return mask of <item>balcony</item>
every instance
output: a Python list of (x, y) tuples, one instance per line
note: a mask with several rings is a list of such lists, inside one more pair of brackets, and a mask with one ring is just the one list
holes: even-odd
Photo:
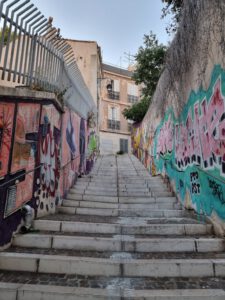
[(108, 118), (108, 129), (119, 130), (120, 130), (120, 121), (113, 120), (109, 120)]
[(133, 95), (129, 95), (128, 93), (127, 97), (128, 95), (128, 102), (133, 104), (137, 102), (138, 102), (138, 97)]
[(118, 100), (120, 99), (120, 93), (118, 92), (112, 91), (108, 91), (108, 97), (109, 99)]

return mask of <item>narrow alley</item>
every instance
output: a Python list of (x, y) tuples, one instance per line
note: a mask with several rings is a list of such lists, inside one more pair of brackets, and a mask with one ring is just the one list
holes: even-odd
[(212, 225), (203, 220), (196, 218), (194, 213), (189, 213), (183, 209), (167, 185), (160, 176), (151, 177), (143, 166), (134, 156), (125, 155), (99, 157), (90, 175), (79, 178), (76, 184), (70, 191), (62, 206), (58, 208), (58, 214), (48, 216), (34, 221), (35, 232), (26, 234), (17, 234), (14, 238), (12, 247), (0, 253), (0, 276), (1, 300), (60, 300), (129, 299), (221, 299), (225, 299), (225, 293), (223, 289), (225, 284), (225, 248), (224, 239), (215, 237), (213, 233)]

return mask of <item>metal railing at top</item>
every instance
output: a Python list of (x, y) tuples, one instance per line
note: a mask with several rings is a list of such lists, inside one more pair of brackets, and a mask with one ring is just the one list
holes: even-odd
[(76, 75), (77, 69), (73, 52), (71, 46), (64, 40), (60, 34), (60, 30), (52, 26), (52, 18), (46, 19), (36, 7), (28, 0), (2, 0), (0, 3), (0, 24), (1, 28), (0, 43), (0, 79), (19, 84), (32, 87), (38, 89), (55, 92), (55, 91), (62, 92), (62, 88), (59, 83), (61, 79), (65, 65), (70, 75)]

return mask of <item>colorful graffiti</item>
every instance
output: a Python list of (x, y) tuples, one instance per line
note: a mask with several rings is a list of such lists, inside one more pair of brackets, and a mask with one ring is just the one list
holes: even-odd
[[(144, 133), (146, 126), (154, 125), (148, 117), (145, 118), (138, 128), (134, 129), (133, 136), (132, 136), (134, 152), (143, 161), (146, 150), (150, 153), (153, 153), (155, 169), (157, 173), (163, 173), (168, 176), (182, 202), (187, 206), (194, 208), (199, 213), (210, 216), (214, 210), (221, 218), (225, 219), (225, 202), (224, 198), (225, 188), (225, 71), (219, 66), (215, 66), (209, 88), (206, 90), (200, 89), (197, 93), (192, 92), (183, 110), (178, 118), (175, 118), (172, 108), (169, 108), (160, 124), (155, 129), (153, 143), (148, 145), (146, 149), (143, 145), (146, 138)], [(152, 132), (147, 128), (147, 134), (152, 140)], [(149, 168), (150, 161), (147, 163)]]
[(86, 172), (85, 159), (85, 151), (87, 146), (86, 143), (87, 139), (86, 138), (86, 133), (87, 131), (86, 126), (87, 128), (85, 120), (82, 118), (81, 117), (80, 126), (80, 130), (79, 137), (80, 143), (79, 141), (80, 148), (79, 146), (80, 154), (80, 159), (79, 172), (80, 174), (84, 174)]
[(153, 151), (153, 147), (154, 137), (148, 123), (142, 123), (140, 126), (140, 124), (133, 127), (132, 134), (132, 140), (131, 138), (133, 152), (135, 156), (137, 156), (139, 159), (144, 165), (148, 170), (151, 175), (153, 176), (157, 175), (157, 170), (154, 161)]
[(42, 107), (42, 112), (39, 133), (39, 159), (40, 170), (38, 176), (36, 176), (36, 194), (38, 194), (36, 200), (40, 209), (39, 216), (46, 212), (55, 212), (55, 206), (59, 204), (60, 200), (59, 189), (60, 167), (60, 139), (61, 117), (60, 113), (56, 109), (52, 104), (50, 105), (46, 105)]
[(89, 128), (88, 131), (88, 137), (87, 148), (88, 152), (87, 154), (86, 171), (89, 172), (90, 172), (94, 164), (95, 160), (97, 156), (97, 137), (96, 132), (94, 128)]
[(55, 212), (56, 206), (60, 205), (63, 198), (69, 190), (74, 184), (79, 174), (87, 173), (92, 166), (96, 153), (97, 144), (95, 130), (87, 128), (87, 120), (81, 118), (74, 112), (65, 107), (65, 114), (55, 105), (54, 101), (46, 100), (31, 102), (18, 99), (8, 99), (7, 102), (0, 102), (0, 192), (1, 196), (0, 207), (0, 247), (10, 241), (13, 233), (18, 228), (22, 217), (20, 209), (25, 203), (29, 203), (35, 210), (35, 216), (41, 216)]
[(13, 120), (14, 116), (15, 104), (11, 103), (0, 103), (0, 178), (6, 175), (8, 171), (8, 165), (11, 146), (12, 138)]
[(75, 113), (67, 108), (65, 108), (65, 112), (63, 116), (62, 133), (62, 143), (63, 147), (62, 156), (61, 171), (60, 182), (60, 186), (61, 196), (65, 196), (69, 190), (74, 184), (77, 178), (79, 170), (80, 157), (79, 146), (79, 139), (80, 121), (80, 117)]

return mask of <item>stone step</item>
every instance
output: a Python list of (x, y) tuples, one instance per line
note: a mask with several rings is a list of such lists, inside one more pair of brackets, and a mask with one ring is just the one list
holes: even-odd
[(135, 191), (132, 192), (126, 191), (123, 192), (119, 191), (119, 197), (125, 197), (123, 196), (130, 197), (148, 197), (146, 196), (153, 197), (172, 197), (175, 195), (171, 192), (167, 191), (155, 191), (153, 192), (149, 191), (145, 192), (139, 191), (141, 192)]
[(121, 289), (115, 286), (110, 286), (107, 288), (102, 289), (98, 288), (87, 288), (52, 285), (37, 284), (5, 283), (0, 283), (0, 300), (41, 300), (110, 300), (122, 300), (120, 299), (129, 300), (169, 300), (167, 299), (176, 300), (209, 300), (213, 299), (218, 300), (225, 300), (225, 291), (221, 289), (194, 289), (180, 290), (182, 289), (174, 290), (136, 290), (128, 288)]
[(210, 277), (214, 276), (221, 277), (225, 277), (225, 259), (137, 259), (130, 259), (129, 253), (119, 256), (113, 256), (109, 259), (86, 257), (81, 257), (57, 255), (31, 254), (29, 253), (18, 253), (4, 252), (0, 254), (0, 268), (3, 270), (9, 270), (33, 272), (39, 273), (70, 274), (97, 276), (107, 276), (144, 277), (184, 277), (188, 278), (193, 277)]
[(132, 217), (180, 217), (185, 216), (187, 215), (185, 211), (181, 210), (159, 210), (145, 209), (127, 210), (129, 209), (124, 210), (120, 209), (121, 210), (115, 209), (104, 209), (84, 208), (64, 207), (60, 207), (57, 209), (58, 213), (67, 214), (89, 215), (102, 216), (111, 216)]
[(76, 207), (62, 206), (57, 209), (58, 213), (69, 214), (87, 215), (106, 216), (114, 216), (139, 217), (137, 216), (146, 217), (158, 217), (179, 216), (184, 216), (185, 212), (180, 209), (180, 212), (177, 208), (176, 210), (171, 209), (167, 209), (161, 210), (145, 208), (145, 209), (141, 208), (141, 209), (122, 209), (100, 208), (96, 208), (86, 207), (88, 208), (80, 207)]
[[(208, 224), (207, 225), (203, 224), (154, 224), (136, 225), (128, 222), (130, 221), (128, 219), (127, 223), (114, 224), (102, 223), (94, 223), (78, 222), (58, 221), (38, 220), (34, 222), (34, 228), (41, 230), (46, 230), (67, 232), (100, 233), (106, 233), (132, 235), (161, 235), (171, 235), (190, 236), (210, 234), (212, 233), (212, 225)], [(46, 229), (42, 228), (46, 225)]]
[(191, 238), (178, 238), (180, 239), (172, 238), (136, 238), (133, 236), (121, 235), (117, 235), (112, 238), (78, 236), (74, 236), (41, 234), (30, 234), (24, 235), (18, 234), (13, 240), (13, 245), (21, 247), (39, 248), (68, 249), (86, 251), (114, 251), (137, 252), (188, 252), (223, 252), (225, 248), (224, 240), (216, 238), (201, 238), (197, 239)]
[(118, 193), (117, 194), (117, 190), (98, 190), (100, 189), (92, 190), (86, 189), (84, 192), (85, 195), (98, 196), (103, 196), (107, 195), (108, 196), (112, 196), (116, 197)]
[(155, 218), (145, 217), (111, 217), (83, 215), (56, 214), (52, 215), (49, 215), (42, 218), (43, 219), (36, 220), (33, 222), (57, 221), (61, 222), (62, 221), (78, 222), (95, 223), (104, 223), (115, 224), (136, 225), (159, 224), (205, 224), (207, 223), (205, 219), (199, 219), (195, 216), (191, 217), (166, 217), (168, 218), (162, 217)]
[(176, 197), (156, 197), (158, 198), (150, 197), (145, 197), (147, 198), (141, 197), (142, 198), (134, 197), (119, 197), (119, 203), (178, 203)]
[(176, 203), (164, 203), (166, 202), (160, 203), (128, 203), (124, 204), (118, 203), (111, 203), (105, 202), (89, 201), (85, 200), (81, 201), (72, 200), (66, 199), (68, 200), (63, 200), (62, 205), (65, 207), (77, 207), (94, 208), (123, 209), (151, 209), (173, 209), (178, 208), (178, 204)]
[(116, 198), (118, 197), (101, 197), (103, 196), (93, 197), (88, 195), (74, 194), (68, 194), (68, 197), (66, 198), (73, 200), (81, 200), (92, 201), (101, 202), (121, 203), (134, 203), (138, 204), (143, 203), (178, 203), (176, 198), (174, 197), (156, 197), (158, 198), (152, 197), (139, 197), (141, 198), (135, 197), (131, 197), (127, 196)]
[(71, 193), (72, 192), (68, 193), (67, 198), (69, 200), (84, 200), (88, 201), (105, 202), (118, 203), (118, 197), (112, 196), (105, 196), (97, 195), (99, 196), (93, 195), (87, 195)]

